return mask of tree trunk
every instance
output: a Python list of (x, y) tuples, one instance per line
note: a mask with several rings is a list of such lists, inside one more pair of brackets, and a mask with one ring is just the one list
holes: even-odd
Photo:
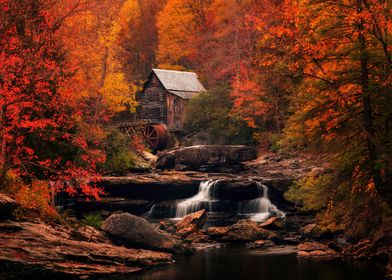
[[(366, 131), (366, 135), (367, 155), (369, 163), (369, 167), (372, 174), (374, 184), (377, 191), (383, 199), (387, 202), (389, 206), (392, 206), (392, 197), (391, 188), (384, 183), (381, 173), (381, 171), (377, 166), (380, 159), (379, 152), (375, 144), (375, 135), (374, 126), (372, 102), (371, 93), (369, 87), (369, 68), (368, 64), (369, 58), (368, 56), (366, 39), (364, 33), (364, 23), (362, 19), (358, 25), (359, 31), (360, 54), (361, 74), (362, 99), (363, 113), (363, 124)], [(357, 8), (360, 13), (363, 9), (363, 0), (357, 0)]]

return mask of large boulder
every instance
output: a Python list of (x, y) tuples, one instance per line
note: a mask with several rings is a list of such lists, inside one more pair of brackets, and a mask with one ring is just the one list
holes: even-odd
[(0, 193), (0, 219), (8, 219), (12, 213), (12, 212), (18, 205), (16, 201), (9, 197), (5, 195)]
[(248, 220), (240, 220), (235, 224), (229, 227), (229, 229), (227, 233), (223, 239), (231, 241), (246, 242), (254, 241), (262, 239), (272, 239), (276, 236), (271, 232), (261, 228), (256, 222)]
[(176, 230), (177, 229), (176, 233), (179, 235), (184, 237), (196, 232), (196, 231), (201, 230), (207, 219), (207, 215), (205, 209), (200, 210), (200, 211), (186, 215), (182, 220), (175, 225)]
[(274, 233), (260, 227), (256, 222), (248, 220), (241, 220), (237, 222), (237, 223), (227, 227), (211, 227), (207, 230), (207, 234), (212, 238), (224, 241), (231, 242), (251, 242), (259, 240), (276, 240), (278, 236)]
[(189, 248), (179, 240), (168, 233), (161, 230), (155, 227), (145, 219), (126, 213), (119, 214), (114, 214), (104, 221), (101, 227), (109, 236), (130, 246), (165, 251), (178, 254), (190, 252)]
[(223, 145), (200, 145), (198, 146), (184, 147), (165, 152), (159, 154), (156, 166), (157, 169), (195, 170), (215, 170), (225, 168), (231, 168), (243, 162), (252, 160), (257, 157), (257, 152), (254, 147), (238, 145), (237, 146)]

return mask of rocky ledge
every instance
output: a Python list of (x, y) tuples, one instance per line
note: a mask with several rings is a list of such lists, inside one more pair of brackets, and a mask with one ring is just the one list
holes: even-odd
[(123, 274), (131, 273), (156, 266), (172, 264), (172, 254), (140, 249), (132, 249), (113, 245), (107, 237), (93, 228), (86, 228), (77, 230), (72, 230), (60, 225), (51, 226), (40, 222), (23, 222), (5, 221), (0, 223), (0, 279), (22, 279), (27, 275), (34, 275), (41, 279), (52, 279), (56, 278), (65, 279), (94, 278), (117, 274)]
[(241, 163), (247, 161), (253, 160), (257, 158), (257, 152), (255, 147), (238, 145), (239, 146), (221, 145), (200, 145), (198, 146), (194, 146), (177, 148), (169, 151), (160, 153), (156, 164), (156, 168), (161, 169), (190, 170), (201, 170), (199, 171), (213, 170), (222, 172), (229, 172), (235, 170), (241, 170)]

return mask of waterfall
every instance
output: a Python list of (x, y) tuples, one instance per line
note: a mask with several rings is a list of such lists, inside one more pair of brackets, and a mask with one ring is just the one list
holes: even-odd
[[(178, 203), (176, 207), (176, 213), (175, 217), (179, 219), (190, 213), (193, 213), (205, 208), (207, 212), (215, 212), (216, 210), (220, 210), (220, 204), (224, 202), (214, 197), (215, 186), (218, 181), (209, 180), (200, 183), (198, 193), (194, 196)], [(269, 216), (274, 215), (284, 217), (284, 213), (277, 208), (268, 198), (268, 187), (258, 182), (257, 184), (258, 188), (259, 197), (255, 199), (238, 202), (238, 210), (237, 212), (238, 216), (244, 216), (254, 221), (261, 222), (266, 220)]]
[(210, 180), (208, 181), (201, 182), (199, 188), (198, 193), (194, 196), (188, 199), (182, 201), (177, 204), (176, 211), (176, 218), (181, 218), (190, 213), (196, 212), (202, 209), (206, 209), (208, 213), (211, 212), (213, 208), (213, 204), (220, 201), (213, 198), (213, 189), (217, 181)]
[(262, 222), (266, 220), (272, 214), (282, 217), (284, 217), (284, 212), (280, 211), (268, 198), (268, 187), (258, 182), (257, 183), (259, 191), (260, 197), (255, 199), (241, 202), (239, 206), (239, 213), (243, 215), (250, 216), (250, 219), (257, 222)]
[(141, 216), (144, 218), (150, 218), (152, 215), (156, 207), (155, 203), (149, 210), (150, 211), (148, 211)]

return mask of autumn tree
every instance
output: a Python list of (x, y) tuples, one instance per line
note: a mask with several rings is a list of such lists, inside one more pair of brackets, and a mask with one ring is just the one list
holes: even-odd
[(50, 180), (52, 189), (60, 189), (65, 187), (64, 182), (68, 182), (67, 189), (70, 193), (76, 192), (80, 187), (86, 194), (97, 196), (98, 191), (86, 185), (80, 178), (91, 179), (96, 177), (95, 168), (97, 163), (103, 159), (101, 152), (91, 146), (80, 132), (78, 125), (81, 115), (77, 108), (75, 101), (75, 93), (64, 87), (69, 80), (72, 73), (58, 36), (58, 31), (63, 19), (69, 11), (62, 11), (61, 17), (56, 13), (58, 2), (45, 0), (35, 1), (0, 1), (0, 8), (0, 74), (0, 189), (5, 187), (10, 174), (23, 178), (23, 182), (28, 186), (39, 180)]
[(117, 21), (119, 26), (118, 39), (118, 48), (117, 52), (119, 56), (119, 61), (127, 78), (130, 83), (137, 83), (146, 79), (151, 70), (156, 64), (156, 57), (158, 46), (158, 31), (156, 26), (158, 14), (163, 8), (167, 1), (165, 0), (128, 0), (123, 5), (119, 13), (119, 17)]
[(191, 58), (194, 54), (195, 47), (193, 43), (195, 38), (201, 31), (207, 20), (206, 13), (212, 0), (168, 0), (168, 1), (165, 7), (159, 15), (157, 21), (159, 40), (157, 59), (159, 63), (167, 68), (169, 66), (181, 66), (185, 68), (192, 68), (192, 63)]
[(70, 84), (72, 91), (79, 91), (79, 101), (82, 106), (85, 113), (85, 120), (92, 124), (98, 125), (106, 122), (117, 113), (124, 111), (128, 111), (133, 110), (136, 105), (135, 100), (135, 94), (138, 88), (127, 81), (117, 56), (117, 50), (118, 48), (117, 39), (120, 28), (117, 21), (119, 12), (121, 8), (122, 1), (106, 0), (104, 1), (93, 1), (88, 3), (77, 13), (67, 18), (61, 30), (63, 41), (66, 45), (69, 60), (73, 63), (75, 73)]
[[(317, 190), (323, 190), (324, 204), (318, 205), (338, 223), (339, 218), (341, 223), (365, 227), (369, 230), (373, 224), (363, 225), (360, 213), (372, 213), (375, 219), (379, 219), (383, 212), (381, 200), (390, 207), (392, 203), (391, 133), (390, 129), (391, 113), (390, 85), (391, 81), (390, 71), (391, 31), (391, 3), (387, 1), (372, 1), (356, 0), (354, 1), (301, 1), (295, 4), (291, 1), (287, 1), (287, 9), (294, 7), (298, 14), (294, 22), (298, 32), (295, 37), (295, 46), (290, 53), (295, 58), (301, 52), (302, 81), (295, 91), (294, 102), (298, 102), (300, 110), (296, 110), (287, 129), (289, 140), (298, 130), (298, 121), (302, 123), (301, 131), (307, 140), (307, 146), (328, 156), (333, 163), (335, 172), (315, 181), (311, 188), (300, 188), (299, 194), (313, 193), (320, 194)], [(290, 64), (292, 68), (299, 68), (298, 62), (293, 59)]]

